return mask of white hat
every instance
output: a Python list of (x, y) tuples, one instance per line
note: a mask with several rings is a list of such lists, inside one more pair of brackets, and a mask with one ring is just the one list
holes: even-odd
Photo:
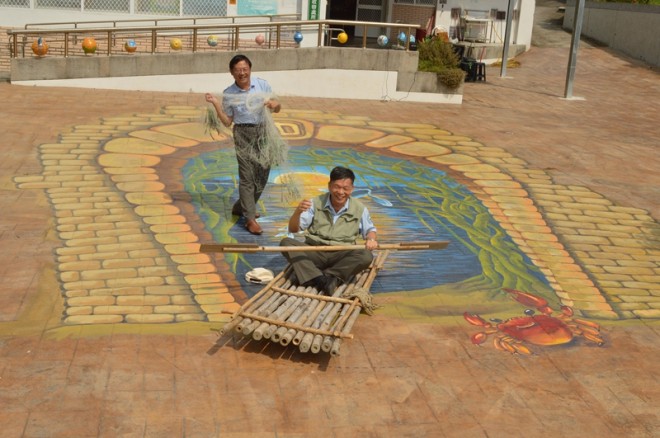
[(273, 271), (263, 268), (255, 268), (245, 274), (245, 278), (248, 282), (261, 284), (270, 282), (274, 277)]

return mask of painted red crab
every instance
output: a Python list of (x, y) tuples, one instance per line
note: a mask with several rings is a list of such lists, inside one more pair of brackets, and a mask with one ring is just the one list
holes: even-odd
[(512, 289), (502, 289), (510, 294), (515, 300), (526, 306), (535, 308), (542, 314), (534, 315), (535, 311), (531, 309), (524, 310), (526, 316), (510, 318), (504, 321), (494, 319), (492, 323), (486, 321), (478, 315), (465, 312), (464, 317), (470, 324), (483, 327), (484, 331), (474, 334), (471, 338), (472, 344), (479, 345), (485, 342), (489, 335), (494, 335), (493, 340), (494, 345), (497, 349), (514, 353), (529, 355), (531, 351), (522, 343), (544, 346), (559, 345), (571, 342), (576, 336), (580, 336), (601, 346), (604, 342), (600, 335), (600, 326), (596, 323), (576, 318), (573, 318), (573, 309), (567, 306), (561, 306), (561, 313), (556, 316), (552, 316), (553, 311), (546, 300), (538, 296)]

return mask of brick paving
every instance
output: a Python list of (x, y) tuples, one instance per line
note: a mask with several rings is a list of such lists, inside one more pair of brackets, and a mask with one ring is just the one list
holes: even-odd
[[(285, 98), (282, 119), (311, 120), (343, 126), (369, 146), (444, 166), (463, 174), (491, 214), (547, 277), (560, 300), (603, 326), (607, 345), (600, 348), (579, 340), (566, 347), (534, 348), (535, 356), (519, 357), (469, 343), (474, 330), (460, 316), (405, 318), (393, 316), (406, 302), (385, 299), (387, 312), (360, 318), (340, 357), (306, 356), (289, 349), (237, 339), (216, 340), (215, 331), (234, 307), (221, 273), (209, 271), (210, 262), (191, 250), (195, 236), (182, 220), (182, 203), (173, 204), (166, 198), (174, 185), (167, 177), (149, 178), (148, 163), (193, 146), (201, 132), (172, 136), (171, 126), (190, 121), (203, 100), (201, 95), (19, 87), (1, 83), (0, 203), (3, 213), (0, 225), (2, 285), (0, 291), (0, 398), (3, 436), (186, 436), (542, 436), (654, 436), (659, 425), (657, 379), (660, 276), (657, 220), (660, 215), (660, 157), (657, 153), (660, 131), (655, 116), (660, 108), (660, 80), (655, 72), (598, 48), (582, 49), (574, 91), (582, 100), (561, 100), (568, 51), (561, 48), (533, 48), (503, 80), (491, 70), (488, 83), (466, 84), (463, 106), (453, 107), (417, 103)], [(141, 152), (141, 159), (129, 167), (121, 152)], [(342, 142), (341, 133), (324, 130), (325, 141)], [(402, 133), (416, 141), (414, 149), (396, 140)], [(118, 139), (128, 132), (141, 132), (132, 142)], [(392, 134), (374, 140), (372, 131)]]

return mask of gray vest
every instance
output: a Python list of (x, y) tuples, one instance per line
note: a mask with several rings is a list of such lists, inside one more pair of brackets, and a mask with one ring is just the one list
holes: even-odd
[(330, 195), (329, 193), (317, 197), (313, 199), (315, 214), (311, 224), (307, 230), (306, 243), (314, 245), (350, 245), (355, 244), (357, 239), (360, 235), (360, 221), (365, 208), (363, 204), (354, 198), (350, 198), (348, 210), (338, 217), (336, 223), (332, 223), (332, 213), (329, 209), (324, 207)]

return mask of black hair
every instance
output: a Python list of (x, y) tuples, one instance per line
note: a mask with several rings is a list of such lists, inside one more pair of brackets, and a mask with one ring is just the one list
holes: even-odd
[(248, 64), (251, 69), (252, 65), (252, 64), (250, 60), (247, 56), (241, 54), (237, 54), (239, 55), (236, 55), (231, 59), (229, 63), (229, 67), (230, 71), (233, 70), (234, 66), (238, 63), (242, 61), (244, 61)]
[(334, 181), (349, 178), (353, 184), (355, 181), (355, 175), (353, 171), (345, 167), (339, 166), (333, 168), (330, 174), (330, 182)]

